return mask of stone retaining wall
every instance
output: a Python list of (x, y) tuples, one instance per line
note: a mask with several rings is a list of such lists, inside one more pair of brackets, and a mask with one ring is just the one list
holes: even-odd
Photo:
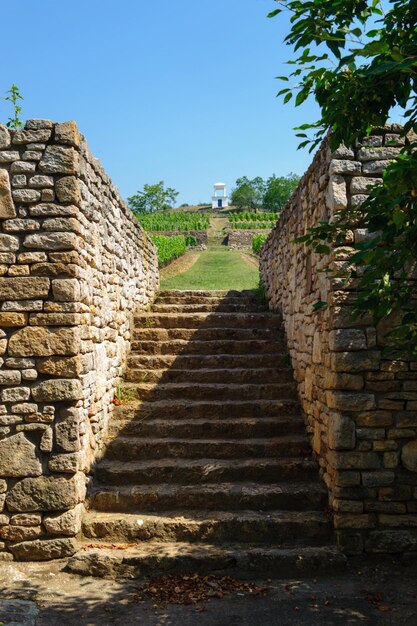
[(100, 456), (103, 440), (112, 411), (116, 383), (122, 374), (130, 342), (131, 324), (134, 310), (151, 302), (159, 285), (156, 250), (98, 162), (90, 153), (87, 144), (74, 123), (55, 124), (44, 120), (29, 120), (24, 130), (10, 131), (0, 125), (0, 483), (0, 559), (48, 559), (72, 554), (75, 549), (74, 537), (79, 529), (89, 471), (95, 459)]
[[(260, 266), (270, 308), (282, 312), (292, 364), (314, 449), (320, 463), (322, 474), (328, 488), (339, 543), (347, 553), (416, 551), (417, 544), (417, 363), (390, 360), (384, 356), (387, 323), (374, 328), (366, 318), (355, 322), (350, 321), (349, 305), (354, 287), (345, 285), (342, 279), (330, 279), (321, 269), (340, 267), (350, 252), (335, 248), (330, 258), (314, 254), (306, 246), (290, 243), (294, 238), (305, 234), (306, 228), (330, 217), (334, 212), (351, 204), (360, 204), (366, 196), (368, 186), (377, 183), (390, 160), (396, 157), (404, 140), (398, 136), (399, 126), (391, 125), (369, 137), (353, 150), (342, 148), (332, 155), (325, 141), (261, 251)], [(368, 235), (362, 229), (351, 233), (351, 241), (361, 241)], [(316, 301), (329, 301), (329, 307), (318, 312), (312, 312)]]
[(271, 232), (266, 229), (255, 230), (237, 229), (229, 230), (228, 235), (228, 247), (231, 249), (252, 249), (252, 241), (254, 236), (258, 234), (263, 234), (265, 235)]

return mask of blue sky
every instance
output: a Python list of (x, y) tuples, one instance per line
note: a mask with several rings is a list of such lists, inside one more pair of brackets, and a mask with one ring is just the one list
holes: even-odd
[[(61, 3), (56, 0), (19, 0), (19, 4), (7, 3), (2, 10), (2, 18), (8, 28), (2, 29), (2, 58), (0, 68), (0, 91), (4, 92), (15, 81), (24, 95), (24, 118), (42, 117), (62, 121), (74, 119), (125, 198), (145, 184), (163, 180), (181, 192), (177, 202), (196, 203), (210, 199), (213, 183), (223, 179), (230, 187), (241, 175), (266, 177), (272, 174), (303, 173), (312, 159), (307, 151), (298, 151), (293, 126), (316, 118), (314, 103), (295, 110), (291, 104), (284, 107), (275, 96), (281, 84), (273, 77), (286, 72), (284, 63), (292, 51), (281, 43), (289, 26), (282, 17), (268, 20), (265, 15), (276, 6), (273, 0), (178, 0), (174, 2), (166, 0), (73, 0)], [(0, 103), (0, 119), (4, 121), (9, 113), (6, 103)]]

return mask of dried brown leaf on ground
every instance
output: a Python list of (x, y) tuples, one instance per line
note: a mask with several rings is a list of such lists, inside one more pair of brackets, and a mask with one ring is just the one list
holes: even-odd
[(227, 577), (221, 577), (214, 575), (188, 574), (178, 574), (176, 575), (162, 575), (154, 578), (143, 586), (133, 600), (135, 602), (143, 602), (148, 599), (165, 604), (197, 605), (203, 602), (208, 602), (213, 598), (218, 599), (235, 594), (265, 597), (269, 589), (264, 586)]

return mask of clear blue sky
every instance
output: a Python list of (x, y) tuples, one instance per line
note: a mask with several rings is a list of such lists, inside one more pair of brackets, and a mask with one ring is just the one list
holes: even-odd
[[(24, 118), (49, 118), (58, 121), (74, 119), (125, 198), (145, 184), (163, 180), (181, 192), (178, 202), (196, 203), (210, 199), (213, 183), (222, 180), (230, 186), (242, 175), (267, 177), (271, 174), (303, 173), (312, 158), (306, 151), (299, 152), (292, 127), (316, 117), (314, 104), (297, 109), (290, 105), (284, 106), (275, 96), (281, 84), (274, 77), (287, 71), (283, 64), (292, 51), (281, 43), (288, 28), (283, 18), (266, 19), (266, 14), (276, 6), (273, 0), (175, 0), (71, 0), (65, 3), (54, 0), (21, 0), (17, 3), (6, 3), (2, 9), (2, 50), (0, 91), (4, 92), (14, 81), (24, 94)], [(0, 103), (0, 118), (4, 121), (9, 112), (6, 103)]]

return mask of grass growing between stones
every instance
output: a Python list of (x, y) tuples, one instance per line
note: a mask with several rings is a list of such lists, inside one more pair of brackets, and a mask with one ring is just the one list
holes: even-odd
[(217, 243), (210, 243), (208, 250), (202, 252), (197, 260), (189, 270), (174, 276), (166, 276), (163, 269), (161, 273), (161, 289), (198, 290), (223, 290), (232, 289), (241, 290), (256, 289), (259, 282), (259, 275), (258, 268), (253, 264), (249, 262), (245, 255), (237, 251), (233, 251)]

